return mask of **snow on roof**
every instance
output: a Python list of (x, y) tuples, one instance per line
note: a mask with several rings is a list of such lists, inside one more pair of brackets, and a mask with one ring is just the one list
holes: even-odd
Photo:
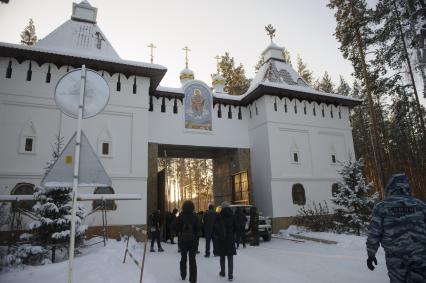
[(252, 81), (248, 91), (239, 97), (242, 99), (247, 96), (257, 88), (261, 85), (266, 86), (283, 89), (309, 93), (313, 95), (324, 96), (355, 101), (360, 101), (359, 99), (348, 96), (341, 95), (332, 93), (326, 93), (321, 91), (317, 91), (307, 84), (293, 68), (288, 64), (284, 62), (272, 59), (264, 63), (258, 71), (256, 75)]
[(231, 100), (237, 101), (241, 101), (242, 98), (241, 95), (233, 95), (226, 93), (213, 93), (213, 97), (220, 99)]
[(98, 56), (92, 56), (78, 52), (73, 51), (55, 50), (48, 48), (41, 47), (37, 46), (28, 46), (24, 45), (0, 42), (0, 47), (12, 48), (16, 49), (27, 50), (42, 52), (59, 55), (69, 56), (81, 58), (86, 59), (92, 59), (106, 62), (122, 64), (137, 67), (148, 68), (162, 70), (167, 70), (167, 68), (161, 65), (142, 62), (133, 61), (129, 60), (125, 60), (118, 58), (113, 58)]

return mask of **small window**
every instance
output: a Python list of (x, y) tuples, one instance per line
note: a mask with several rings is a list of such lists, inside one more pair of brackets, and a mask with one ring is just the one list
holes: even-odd
[(102, 155), (109, 155), (110, 151), (109, 153), (109, 143), (105, 142), (103, 142), (102, 145)]
[(299, 157), (297, 152), (293, 152), (293, 162), (298, 163), (299, 163)]
[(292, 188), (292, 192), (293, 204), (301, 205), (305, 205), (306, 203), (306, 199), (305, 192), (304, 188), (302, 184), (294, 184)]
[(34, 138), (32, 137), (26, 137), (25, 140), (25, 144), (24, 148), (25, 152), (33, 152), (33, 150)]
[[(102, 208), (103, 204), (104, 204), (106, 210), (116, 210), (117, 208), (117, 206), (114, 200), (94, 200), (92, 204), (93, 209), (100, 208)], [(94, 192), (94, 194), (113, 194), (115, 193), (112, 187), (97, 187)]]
[(334, 154), (331, 155), (331, 160), (334, 165), (337, 161), (336, 158), (336, 155)]
[(338, 184), (337, 183), (333, 183), (332, 186), (332, 196), (335, 197), (339, 190)]

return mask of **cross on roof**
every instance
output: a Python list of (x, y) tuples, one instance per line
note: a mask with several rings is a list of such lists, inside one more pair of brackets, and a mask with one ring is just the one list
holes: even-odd
[(189, 61), (188, 56), (188, 52), (191, 51), (188, 47), (189, 46), (185, 46), (182, 50), (186, 51), (185, 52), (185, 66), (186, 70), (188, 67), (188, 63)]
[(274, 36), (275, 38), (275, 33), (276, 29), (270, 24), (267, 26), (265, 26), (265, 29), (272, 42), (273, 38)]
[(221, 57), (218, 55), (217, 55), (213, 58), (216, 59), (217, 68), (217, 72), (219, 75), (220, 69), (220, 61)]
[(152, 65), (154, 57), (153, 53), (153, 49), (157, 47), (152, 43), (150, 43), (147, 47), (151, 48), (150, 49), (150, 62)]

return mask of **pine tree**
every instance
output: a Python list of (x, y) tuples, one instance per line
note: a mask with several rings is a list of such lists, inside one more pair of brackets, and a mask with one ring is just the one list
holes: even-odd
[(219, 63), (219, 67), (221, 75), (225, 78), (225, 89), (229, 94), (236, 95), (240, 95), (246, 92), (250, 84), (250, 80), (246, 78), (244, 68), (242, 64), (240, 64), (236, 68), (234, 58), (230, 56), (230, 54), (226, 51), (225, 55), (221, 56), (221, 59)]
[(327, 93), (331, 93), (334, 92), (334, 87), (335, 87), (330, 76), (326, 70), (323, 76), (319, 82), (317, 87), (318, 87), (319, 90)]
[(335, 211), (337, 216), (336, 221), (342, 231), (353, 233), (355, 232), (358, 235), (365, 231), (371, 219), (371, 215), (374, 205), (378, 199), (378, 193), (372, 193), (373, 189), (371, 184), (367, 184), (362, 172), (363, 168), (363, 160), (360, 159), (356, 161), (350, 160), (342, 163), (342, 168), (338, 170), (341, 179), (338, 183), (338, 190), (332, 196), (331, 200), (337, 207)]
[(340, 74), (339, 79), (340, 80), (339, 85), (338, 85), (336, 90), (338, 94), (346, 96), (350, 95), (351, 89), (349, 85), (341, 75)]
[(313, 82), (313, 72), (308, 69), (306, 64), (305, 64), (302, 59), (298, 54), (297, 59), (297, 71), (298, 73), (307, 84), (311, 85)]
[[(51, 258), (52, 262), (55, 262), (57, 248), (62, 249), (67, 247), (70, 235), (71, 217), (72, 208), (71, 204), (72, 198), (72, 188), (68, 187), (36, 187), (34, 194), (36, 202), (33, 209), (38, 219), (30, 223), (29, 227), (34, 241), (38, 243), (46, 249), (52, 251)], [(85, 214), (83, 207), (77, 205), (76, 218), (76, 243), (80, 242), (83, 238), (87, 227), (82, 224)], [(62, 149), (63, 138), (58, 135), (53, 147), (52, 160), (46, 164), (46, 175), (52, 166), (59, 157)]]
[(383, 187), (384, 179), (383, 161), (381, 157), (381, 151), (379, 134), (373, 96), (373, 85), (372, 80), (373, 76), (370, 70), (369, 62), (366, 57), (367, 52), (372, 50), (374, 46), (372, 26), (374, 19), (372, 10), (368, 8), (365, 0), (330, 0), (328, 7), (335, 10), (335, 16), (337, 24), (335, 34), (336, 38), (340, 43), (340, 49), (345, 59), (349, 59), (353, 65), (355, 77), (362, 81), (367, 99), (373, 139), (373, 153), (376, 158), (375, 165), (378, 177), (378, 187)]
[(29, 45), (29, 46), (33, 45), (37, 42), (37, 38), (34, 24), (33, 19), (30, 18), (29, 20), (29, 24), (25, 27), (21, 34), (21, 43), (25, 45)]
[(282, 54), (284, 59), (284, 62), (290, 65), (291, 67), (292, 65), (290, 53), (286, 48), (283, 48)]

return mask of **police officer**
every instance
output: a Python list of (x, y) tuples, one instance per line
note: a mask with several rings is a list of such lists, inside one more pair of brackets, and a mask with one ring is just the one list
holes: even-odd
[(386, 196), (384, 200), (376, 205), (373, 211), (372, 220), (368, 232), (368, 236), (366, 244), (368, 256), (367, 265), (370, 270), (374, 270), (374, 265), (377, 265), (376, 253), (380, 243), (384, 249), (386, 258), (386, 263), (391, 283), (397, 283), (404, 282), (417, 283), (426, 282), (426, 226), (425, 222), (426, 216), (426, 208), (423, 202), (411, 196), (408, 179), (405, 174), (394, 174), (389, 180), (385, 188), (385, 192)]

